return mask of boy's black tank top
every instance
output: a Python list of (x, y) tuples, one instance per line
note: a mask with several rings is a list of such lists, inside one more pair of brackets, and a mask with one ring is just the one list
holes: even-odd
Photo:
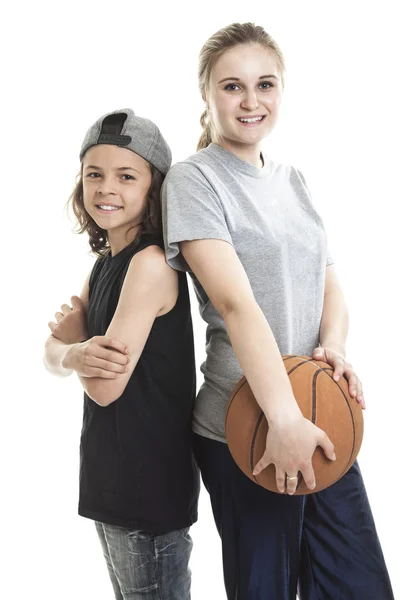
[[(193, 333), (186, 273), (179, 272), (179, 294), (175, 306), (166, 314), (156, 318), (141, 356), (121, 397), (106, 407), (99, 406), (85, 394), (83, 422), (80, 451), (80, 483), (79, 514), (98, 521), (157, 534), (189, 527), (197, 518), (197, 503), (199, 487), (198, 472), (192, 455), (191, 432), (192, 410), (196, 392), (196, 382)], [(115, 312), (124, 279), (132, 257), (141, 250), (153, 244), (164, 247), (159, 237), (145, 237), (136, 247), (128, 246), (113, 257), (109, 255), (96, 261), (92, 271), (89, 284), (88, 329), (89, 337), (105, 334)]]

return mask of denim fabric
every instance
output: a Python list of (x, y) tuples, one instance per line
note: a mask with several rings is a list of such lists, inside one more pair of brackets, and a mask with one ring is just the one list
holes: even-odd
[(116, 600), (190, 600), (191, 573), (188, 565), (192, 547), (192, 542), (188, 528), (160, 535), (155, 535), (103, 523), (95, 522), (107, 565)]

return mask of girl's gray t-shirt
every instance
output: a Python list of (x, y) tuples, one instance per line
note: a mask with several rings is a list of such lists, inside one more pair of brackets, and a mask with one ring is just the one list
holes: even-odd
[(323, 305), (326, 266), (334, 262), (328, 255), (325, 230), (321, 219), (313, 207), (303, 176), (292, 166), (274, 163), (264, 156), (264, 167), (260, 169), (244, 161), (216, 144), (210, 144), (207, 148), (174, 165), (168, 173), (162, 191), (164, 241), (167, 261), (173, 269), (189, 271), (199, 303), (200, 314), (207, 324), (206, 343), (206, 359), (200, 368), (205, 377), (195, 404), (193, 428), (197, 434), (226, 443), (224, 430), (225, 412), (230, 395), (243, 373), (231, 345), (224, 321), (211, 303), (204, 290), (180, 253), (178, 242), (201, 239), (218, 239), (230, 243), (235, 250), (244, 268), (256, 299), (272, 330), (281, 354), (294, 354), (309, 355), (319, 343), (319, 331)]

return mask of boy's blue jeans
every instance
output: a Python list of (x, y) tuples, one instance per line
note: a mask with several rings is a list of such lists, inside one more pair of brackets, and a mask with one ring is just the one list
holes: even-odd
[(96, 527), (104, 553), (116, 600), (190, 600), (191, 573), (188, 565), (192, 547), (192, 542), (188, 529), (180, 530), (161, 535), (155, 535), (103, 523), (95, 522)]

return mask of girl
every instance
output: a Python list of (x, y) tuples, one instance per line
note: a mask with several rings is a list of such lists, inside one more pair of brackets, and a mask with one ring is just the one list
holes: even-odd
[(46, 344), (45, 364), (52, 372), (65, 376), (76, 370), (85, 392), (81, 452), (79, 514), (94, 520), (103, 549), (116, 599), (190, 599), (190, 573), (188, 565), (192, 545), (188, 530), (197, 517), (198, 478), (191, 452), (191, 416), (195, 390), (194, 346), (186, 274), (177, 273), (166, 264), (160, 232), (160, 190), (171, 161), (170, 149), (154, 124), (128, 109), (104, 115), (88, 130), (80, 152), (81, 175), (70, 200), (80, 225), (80, 232), (88, 231), (90, 247), (98, 257), (79, 297), (72, 297), (72, 308), (66, 304), (49, 325), (52, 333)]
[[(210, 494), (216, 524), (222, 540), (225, 586), (229, 600), (294, 600), (298, 583), (301, 600), (390, 600), (393, 595), (357, 463), (337, 484), (313, 496), (293, 496), (300, 472), (310, 490), (316, 486), (311, 457), (318, 444), (330, 460), (335, 460), (334, 448), (327, 435), (301, 416), (280, 356), (284, 354), (312, 355), (333, 365), (335, 378), (346, 376), (351, 394), (365, 407), (361, 383), (345, 357), (347, 310), (327, 249), (323, 225), (312, 204), (302, 173), (290, 166), (275, 164), (261, 152), (261, 142), (277, 122), (283, 87), (284, 59), (277, 45), (262, 28), (249, 23), (231, 25), (213, 35), (200, 52), (199, 87), (207, 108), (200, 119), (204, 130), (196, 154), (171, 168), (163, 187), (164, 238), (168, 263), (175, 268), (191, 272), (207, 331), (206, 360), (202, 367), (204, 378), (194, 409), (195, 452), (205, 486)], [(244, 372), (270, 424), (265, 453), (255, 469), (255, 475), (272, 462), (275, 466), (278, 489), (289, 494), (278, 495), (255, 485), (236, 466), (227, 447), (224, 432), (224, 417), (229, 395)]]

